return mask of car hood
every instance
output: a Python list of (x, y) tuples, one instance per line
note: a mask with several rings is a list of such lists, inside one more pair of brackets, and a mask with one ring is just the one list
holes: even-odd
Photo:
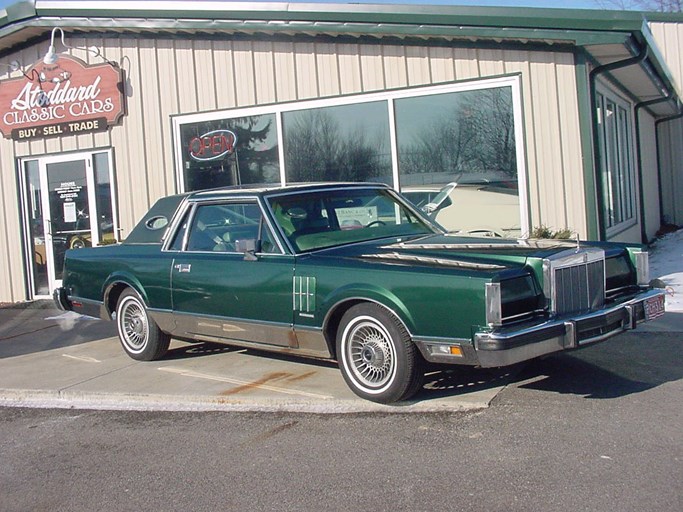
[[(488, 237), (477, 237), (446, 234), (407, 239), (380, 240), (329, 249), (316, 253), (320, 256), (343, 257), (403, 265), (450, 267), (460, 268), (464, 270), (474, 270), (496, 272), (526, 266), (530, 258), (540, 260), (556, 253), (577, 248), (577, 242), (568, 240), (505, 239)], [(580, 247), (584, 248), (593, 245), (581, 242)]]

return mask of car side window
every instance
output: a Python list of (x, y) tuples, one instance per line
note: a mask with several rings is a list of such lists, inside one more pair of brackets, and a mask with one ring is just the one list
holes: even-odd
[(261, 210), (255, 202), (231, 202), (201, 205), (197, 207), (191, 224), (186, 251), (218, 252), (242, 252), (246, 241), (254, 241), (261, 240), (260, 253), (280, 253), (279, 249), (273, 238), (271, 233), (263, 218)]
[(191, 210), (189, 209), (184, 215), (179, 227), (176, 232), (172, 241), (169, 245), (169, 250), (174, 251), (178, 251), (182, 250), (182, 246), (187, 229)]

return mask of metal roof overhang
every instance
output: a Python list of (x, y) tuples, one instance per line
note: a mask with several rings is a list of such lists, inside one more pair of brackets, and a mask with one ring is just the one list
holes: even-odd
[(641, 15), (631, 12), (551, 9), (480, 8), (444, 6), (406, 5), (262, 3), (200, 1), (192, 2), (127, 1), (91, 2), (37, 0), (19, 2), (0, 12), (0, 58), (28, 45), (48, 39), (53, 28), (59, 27), (82, 36), (158, 34), (168, 36), (197, 36), (216, 37), (227, 34), (264, 37), (323, 37), (454, 44), (519, 45), (535, 49), (584, 51), (595, 67), (629, 59), (647, 47), (648, 55), (642, 62), (610, 71), (608, 76), (628, 93), (635, 102), (649, 102), (648, 107), (657, 117), (680, 113), (680, 94)]

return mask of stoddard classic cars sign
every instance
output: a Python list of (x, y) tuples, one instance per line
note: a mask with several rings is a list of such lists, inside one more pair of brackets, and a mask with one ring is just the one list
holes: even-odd
[(106, 130), (108, 126), (116, 123), (125, 110), (121, 70), (108, 63), (91, 66), (74, 57), (60, 55), (55, 64), (45, 64), (42, 60), (35, 64), (23, 77), (0, 81), (0, 130), (4, 136), (16, 140), (23, 140), (73, 134), (80, 134)]

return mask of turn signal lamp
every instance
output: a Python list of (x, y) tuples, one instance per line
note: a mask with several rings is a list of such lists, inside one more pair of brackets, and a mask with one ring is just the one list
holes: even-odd
[(463, 357), (463, 352), (461, 347), (457, 345), (432, 345), (430, 348), (430, 352), (433, 354), (443, 355), (447, 355), (459, 357)]

